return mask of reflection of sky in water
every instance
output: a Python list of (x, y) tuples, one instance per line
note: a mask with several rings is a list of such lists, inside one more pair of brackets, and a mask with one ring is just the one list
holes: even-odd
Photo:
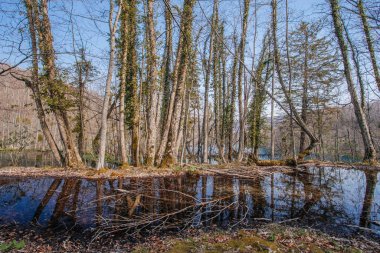
[[(304, 220), (314, 220), (328, 224), (344, 224), (359, 225), (362, 216), (363, 204), (366, 192), (366, 175), (363, 171), (331, 168), (308, 168), (309, 174), (303, 173), (286, 175), (281, 173), (275, 173), (262, 179), (251, 180), (217, 176), (191, 176), (180, 178), (165, 178), (122, 180), (81, 181), (75, 212), (71, 212), (74, 207), (75, 183), (70, 185), (71, 189), (64, 189), (64, 179), (43, 209), (37, 223), (43, 225), (48, 225), (57, 208), (57, 200), (64, 192), (68, 195), (63, 198), (64, 204), (64, 210), (59, 215), (59, 221), (64, 223), (74, 219), (77, 225), (84, 227), (94, 226), (98, 217), (108, 218), (128, 215), (127, 196), (134, 201), (137, 195), (142, 195), (141, 201), (132, 214), (132, 219), (136, 220), (177, 211), (190, 206), (184, 213), (179, 213), (176, 218), (166, 220), (167, 224), (174, 221), (180, 224), (187, 219), (193, 226), (208, 225), (215, 223), (222, 226), (229, 226), (235, 223), (246, 224), (254, 222), (254, 218), (264, 218), (276, 221), (297, 218)], [(41, 201), (44, 197), (53, 181), (51, 178), (22, 180), (12, 179), (0, 179), (0, 223), (6, 224), (14, 221), (23, 224), (27, 224), (31, 221)], [(377, 175), (377, 181), (371, 206), (365, 210), (370, 210), (369, 219), (371, 221), (380, 221), (380, 175)], [(380, 231), (380, 227), (369, 221), (370, 228)], [(116, 191), (121, 184), (124, 192)]]

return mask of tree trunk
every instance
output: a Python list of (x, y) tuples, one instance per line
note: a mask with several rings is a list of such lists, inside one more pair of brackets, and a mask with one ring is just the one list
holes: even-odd
[(137, 0), (128, 0), (128, 20), (129, 32), (128, 52), (127, 85), (127, 93), (126, 95), (128, 103), (127, 110), (129, 114), (130, 125), (132, 130), (131, 155), (131, 164), (134, 166), (140, 166), (139, 149), (139, 139), (140, 111), (138, 90), (137, 77), (138, 72), (137, 57), (136, 47), (137, 45)]
[[(156, 158), (155, 159), (156, 165), (160, 165), (162, 163), (162, 159), (165, 151), (168, 139), (169, 132), (172, 119), (173, 110), (175, 97), (176, 95), (176, 86), (178, 78), (178, 71), (180, 63), (180, 54), (181, 56), (183, 50), (181, 44), (181, 39), (180, 39), (176, 54), (176, 58), (172, 76), (172, 87), (168, 106), (167, 111), (165, 122), (160, 144), (159, 148), (156, 154)], [(168, 9), (171, 6), (167, 6)]]
[(218, 10), (219, 0), (214, 0), (212, 19), (211, 29), (210, 33), (209, 50), (209, 54), (207, 63), (205, 65), (206, 69), (205, 78), (205, 83), (204, 104), (203, 127), (203, 134), (202, 132), (203, 140), (203, 157), (202, 159), (203, 163), (208, 163), (208, 144), (209, 135), (208, 137), (209, 129), (208, 125), (209, 117), (208, 100), (209, 92), (209, 88), (211, 69), (212, 61), (214, 54), (215, 47), (214, 43), (215, 37), (214, 35), (217, 23)]
[(231, 102), (230, 107), (231, 107), (230, 111), (229, 120), (230, 120), (229, 125), (229, 134), (228, 132), (229, 137), (228, 156), (229, 161), (231, 162), (233, 158), (233, 142), (234, 118), (235, 110), (236, 90), (236, 74), (238, 62), (238, 58), (237, 53), (238, 55), (238, 49), (236, 41), (236, 37), (234, 36), (235, 51), (234, 56), (232, 69), (231, 92)]
[(157, 109), (156, 106), (158, 98), (157, 76), (156, 43), (156, 39), (153, 16), (153, 8), (154, 0), (147, 0), (148, 10), (147, 20), (148, 38), (148, 76), (149, 93), (148, 114), (148, 130), (147, 151), (146, 166), (154, 166), (155, 149), (157, 129), (156, 118)]
[(274, 160), (275, 156), (275, 143), (274, 136), (275, 138), (274, 127), (274, 98), (273, 100), (274, 94), (275, 76), (275, 64), (273, 61), (272, 71), (271, 96), (271, 100), (270, 125), (270, 144), (271, 148), (270, 157), (271, 160)]
[(176, 89), (175, 94), (173, 106), (173, 114), (171, 120), (168, 136), (168, 140), (166, 146), (165, 153), (160, 166), (165, 167), (171, 166), (177, 162), (177, 158), (175, 155), (176, 141), (176, 137), (177, 133), (174, 131), (178, 128), (180, 117), (181, 107), (183, 99), (185, 87), (185, 83), (190, 52), (191, 52), (191, 35), (192, 29), (193, 9), (195, 1), (193, 0), (185, 0), (182, 15), (181, 24), (180, 26), (182, 31), (179, 39), (178, 48), (182, 53), (177, 54), (177, 58), (180, 57), (178, 68), (178, 76), (173, 84), (174, 84)]
[(121, 44), (121, 52), (120, 59), (121, 57), (120, 72), (120, 96), (119, 101), (120, 105), (119, 112), (119, 135), (120, 151), (121, 161), (123, 165), (128, 165), (128, 160), (126, 147), (125, 124), (125, 103), (126, 83), (127, 63), (128, 41), (128, 22), (127, 17), (128, 13), (127, 4), (125, 0), (120, 2), (120, 7), (122, 11), (121, 18), (120, 36)]
[(345, 33), (346, 36), (345, 36), (351, 51), (352, 60), (354, 61), (354, 64), (359, 85), (360, 89), (360, 101), (363, 111), (365, 111), (365, 91), (364, 82), (362, 78), (359, 60), (359, 58), (357, 53), (357, 49), (354, 45), (350, 38), (350, 36), (346, 27), (346, 26), (343, 25)]
[(108, 70), (106, 82), (105, 95), (103, 101), (102, 113), (101, 118), (101, 129), (100, 138), (99, 155), (97, 164), (96, 168), (99, 169), (104, 167), (106, 149), (107, 139), (107, 116), (109, 104), (109, 99), (111, 91), (111, 85), (114, 65), (115, 43), (115, 36), (118, 20), (121, 12), (121, 8), (119, 7), (117, 15), (114, 21), (113, 20), (114, 2), (110, 0), (109, 24), (110, 38), (110, 48)]
[(277, 42), (277, 0), (272, 0), (272, 26), (273, 34), (274, 56), (274, 60), (277, 74), (278, 78), (280, 84), (286, 100), (289, 106), (290, 111), (291, 111), (295, 118), (296, 123), (298, 124), (302, 131), (303, 131), (309, 136), (310, 142), (309, 146), (302, 151), (298, 156), (298, 160), (303, 160), (305, 156), (310, 154), (319, 141), (313, 134), (309, 129), (296, 110), (287, 88), (282, 77), (280, 62), (280, 55)]
[[(171, 73), (172, 55), (173, 51), (172, 40), (172, 20), (170, 10), (169, 11), (170, 5), (170, 0), (166, 0), (165, 4), (169, 5), (165, 7), (165, 29), (166, 33), (165, 44), (165, 49), (163, 63), (163, 93), (162, 99), (161, 118), (161, 134), (166, 129), (164, 128), (168, 113), (169, 109), (169, 105), (171, 94)], [(162, 140), (162, 135), (161, 138)]]
[(375, 52), (370, 32), (370, 28), (368, 24), (367, 17), (365, 13), (364, 7), (363, 0), (358, 0), (358, 8), (360, 17), (362, 22), (363, 28), (365, 34), (367, 45), (369, 52), (373, 69), (375, 77), (375, 80), (377, 84), (379, 90), (380, 92), (380, 75), (379, 70), (377, 64)]
[[(290, 57), (289, 46), (289, 15), (288, 0), (286, 0), (286, 51), (288, 68), (289, 76), (289, 83), (288, 85), (289, 95), (291, 99), (292, 83), (292, 70)], [(295, 139), (293, 121), (293, 114), (291, 110), (289, 119), (290, 123), (291, 140), (292, 150), (292, 158), (295, 162), (296, 160), (296, 156)], [(304, 136), (304, 131), (301, 131), (301, 135), (303, 134)], [(305, 148), (303, 148), (299, 150), (303, 150)]]
[(331, 9), (335, 32), (338, 42), (340, 50), (342, 55), (344, 67), (344, 72), (348, 88), (354, 108), (354, 111), (360, 128), (364, 146), (365, 147), (364, 160), (372, 163), (376, 163), (376, 151), (373, 144), (370, 131), (368, 125), (367, 118), (366, 120), (365, 114), (358, 100), (351, 74), (350, 65), (347, 50), (347, 46), (344, 39), (343, 35), (343, 31), (339, 9), (339, 5), (338, 0), (329, 0)]
[(69, 167), (83, 167), (83, 164), (73, 137), (67, 113), (67, 99), (65, 96), (65, 87), (60, 79), (58, 79), (56, 74), (55, 55), (53, 44), (53, 40), (48, 12), (47, 0), (42, 0), (39, 5), (35, 0), (33, 4), (34, 8), (34, 21), (36, 29), (38, 32), (40, 53), (44, 69), (44, 73), (42, 82), (46, 85), (46, 89), (49, 96), (49, 106), (55, 116), (60, 133), (63, 145), (65, 149), (65, 165)]
[[(303, 79), (302, 90), (302, 96), (301, 113), (301, 117), (304, 123), (307, 124), (307, 120), (308, 102), (308, 85), (309, 87), (308, 80), (309, 79), (308, 72), (309, 65), (308, 60), (308, 46), (309, 48), (308, 41), (308, 32), (306, 28), (305, 32), (304, 57)], [(305, 143), (306, 139), (305, 138), (306, 136), (305, 131), (301, 130), (300, 139), (300, 144), (299, 151), (300, 153), (304, 152), (305, 148)]]
[(56, 161), (61, 165), (65, 163), (64, 158), (61, 153), (46, 122), (46, 115), (43, 106), (41, 98), (41, 94), (39, 85), (38, 68), (38, 53), (37, 42), (36, 29), (34, 20), (35, 20), (34, 12), (33, 8), (37, 8), (37, 6), (32, 4), (31, 0), (25, 0), (25, 4), (27, 12), (28, 24), (30, 36), (32, 47), (32, 76), (31, 81), (24, 79), (25, 85), (32, 90), (33, 96), (34, 101), (36, 106), (37, 114), (42, 131), (52, 153)]
[(245, 115), (243, 105), (243, 93), (242, 82), (243, 74), (245, 49), (247, 29), (248, 22), (249, 8), (249, 0), (244, 0), (244, 6), (243, 19), (241, 37), (239, 48), (240, 59), (239, 63), (238, 78), (238, 93), (239, 115), (239, 143), (238, 156), (237, 160), (240, 162), (243, 158), (244, 152), (245, 146), (244, 148), (245, 128)]

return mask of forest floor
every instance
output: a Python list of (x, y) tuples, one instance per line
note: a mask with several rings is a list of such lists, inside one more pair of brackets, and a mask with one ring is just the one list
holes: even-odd
[(133, 178), (161, 177), (174, 176), (179, 176), (189, 174), (193, 174), (212, 175), (216, 174), (228, 176), (235, 176), (243, 178), (251, 178), (257, 176), (263, 176), (278, 172), (285, 173), (291, 173), (297, 171), (302, 171), (303, 168), (312, 166), (327, 167), (332, 167), (353, 168), (361, 170), (369, 170), (380, 171), (380, 166), (371, 166), (364, 164), (354, 164), (336, 163), (313, 161), (309, 161), (299, 165), (299, 167), (287, 166), (278, 161), (265, 161), (266, 166), (246, 165), (235, 163), (231, 163), (218, 165), (200, 164), (186, 164), (182, 166), (174, 166), (170, 168), (140, 167), (125, 166), (117, 169), (111, 169), (105, 168), (97, 170), (91, 168), (79, 169), (56, 167), (43, 167), (39, 168), (33, 167), (4, 167), (0, 168), (0, 177), (4, 176), (19, 177), (49, 177), (72, 178), (94, 179)]
[(330, 235), (308, 228), (291, 227), (280, 224), (259, 225), (254, 229), (241, 229), (226, 231), (216, 229), (210, 230), (189, 229), (181, 232), (164, 235), (130, 237), (125, 235), (109, 235), (93, 241), (92, 237), (82, 234), (76, 235), (71, 232), (63, 233), (57, 233), (53, 231), (47, 231), (40, 233), (33, 230), (0, 227), (0, 252), (118, 252), (151, 253), (169, 252), (174, 253), (197, 252), (303, 252), (348, 252), (352, 253), (361, 252), (379, 252), (380, 242), (359, 234), (349, 238)]

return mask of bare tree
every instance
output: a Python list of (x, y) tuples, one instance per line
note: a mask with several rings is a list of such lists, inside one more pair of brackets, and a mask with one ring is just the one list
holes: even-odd
[(154, 165), (155, 150), (157, 130), (157, 125), (156, 118), (157, 110), (156, 106), (158, 98), (157, 62), (156, 57), (157, 53), (156, 46), (156, 38), (154, 25), (153, 14), (153, 0), (147, 0), (148, 10), (147, 24), (148, 34), (148, 79), (149, 89), (148, 87), (149, 95), (149, 100), (148, 107), (149, 105), (148, 114), (148, 131), (147, 152), (146, 165), (150, 166)]
[(103, 106), (101, 120), (101, 131), (100, 138), (99, 155), (97, 164), (96, 168), (99, 169), (104, 167), (106, 147), (107, 141), (107, 116), (109, 104), (109, 100), (111, 91), (111, 85), (114, 65), (115, 49), (115, 39), (118, 21), (121, 13), (122, 8), (119, 7), (115, 18), (114, 15), (114, 1), (110, 0), (109, 20), (109, 24), (110, 39), (109, 44), (110, 48), (108, 69), (104, 99), (103, 100)]
[(238, 84), (237, 88), (238, 88), (239, 122), (239, 143), (238, 156), (237, 160), (240, 162), (243, 158), (245, 146), (244, 147), (245, 135), (245, 111), (243, 105), (243, 89), (242, 84), (243, 80), (243, 76), (245, 49), (246, 40), (248, 23), (249, 7), (250, 0), (244, 0), (244, 5), (242, 27), (240, 42), (239, 47), (239, 59), (238, 80)]
[(121, 19), (120, 30), (120, 48), (121, 46), (120, 53), (120, 62), (121, 60), (120, 67), (120, 92), (119, 105), (120, 103), (119, 110), (119, 139), (120, 145), (121, 161), (124, 165), (128, 164), (127, 151), (126, 147), (125, 124), (125, 101), (126, 85), (127, 63), (128, 41), (128, 11), (127, 4), (126, 0), (120, 1), (121, 14), (120, 21)]
[(310, 130), (306, 124), (302, 119), (298, 113), (289, 94), (289, 91), (284, 82), (281, 71), (280, 55), (278, 47), (277, 36), (277, 0), (272, 0), (272, 26), (273, 34), (274, 56), (274, 61), (278, 79), (285, 97), (287, 103), (295, 118), (295, 121), (300, 127), (308, 136), (310, 140), (309, 146), (303, 150), (302, 149), (298, 155), (298, 160), (303, 160), (304, 157), (310, 153), (319, 141)]
[(373, 42), (370, 31), (370, 28), (367, 20), (367, 16), (364, 7), (363, 0), (358, 0), (357, 6), (362, 23), (363, 29), (365, 34), (365, 38), (367, 43), (367, 47), (369, 52), (373, 70), (375, 76), (375, 80), (379, 90), (380, 92), (380, 75), (378, 67), (374, 49)]
[(167, 145), (166, 143), (165, 153), (160, 166), (163, 167), (167, 167), (177, 163), (177, 159), (175, 150), (176, 144), (176, 138), (177, 130), (179, 126), (180, 115), (185, 88), (185, 82), (190, 53), (191, 51), (191, 35), (192, 29), (193, 9), (195, 1), (193, 0), (185, 0), (182, 15), (180, 27), (181, 34), (179, 40), (177, 52), (178, 68), (174, 73), (173, 84), (174, 84), (173, 89), (175, 89), (175, 94), (173, 104), (173, 109), (169, 131), (168, 136)]
[(376, 151), (374, 147), (370, 131), (366, 117), (358, 99), (352, 78), (351, 73), (349, 58), (348, 57), (347, 46), (343, 36), (343, 31), (341, 18), (339, 10), (339, 5), (338, 0), (329, 0), (336, 38), (337, 38), (343, 61), (344, 68), (344, 72), (349, 92), (351, 97), (351, 101), (354, 107), (354, 111), (359, 125), (363, 141), (365, 147), (364, 160), (372, 163), (376, 163)]

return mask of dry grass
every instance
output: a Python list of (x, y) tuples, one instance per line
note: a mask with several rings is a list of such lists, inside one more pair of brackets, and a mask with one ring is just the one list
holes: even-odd
[(366, 164), (350, 164), (326, 162), (314, 161), (304, 161), (299, 167), (289, 166), (283, 161), (269, 161), (264, 160), (257, 165), (246, 165), (238, 163), (229, 163), (217, 165), (201, 164), (186, 164), (182, 166), (176, 166), (169, 168), (145, 167), (134, 167), (124, 165), (117, 169), (103, 168), (99, 170), (88, 168), (78, 169), (55, 167), (45, 167), (41, 168), (29, 167), (6, 167), (0, 168), (0, 176), (23, 177), (50, 177), (79, 178), (90, 179), (113, 178), (134, 178), (155, 177), (178, 176), (189, 174), (220, 175), (241, 177), (242, 178), (255, 178), (258, 176), (267, 176), (276, 173), (291, 173), (295, 171), (302, 171), (302, 168), (315, 166), (320, 167), (330, 167), (351, 168), (369, 171), (367, 170), (380, 171), (380, 166), (370, 166)]
[(182, 175), (191, 171), (187, 169), (175, 169), (177, 168), (169, 169), (156, 168), (142, 167), (125, 167), (118, 169), (113, 169), (103, 168), (99, 170), (91, 169), (76, 169), (62, 168), (46, 167), (42, 168), (28, 167), (5, 167), (0, 169), (0, 176), (23, 177), (52, 177), (75, 178), (93, 179), (110, 178), (135, 178), (152, 177), (175, 176)]

